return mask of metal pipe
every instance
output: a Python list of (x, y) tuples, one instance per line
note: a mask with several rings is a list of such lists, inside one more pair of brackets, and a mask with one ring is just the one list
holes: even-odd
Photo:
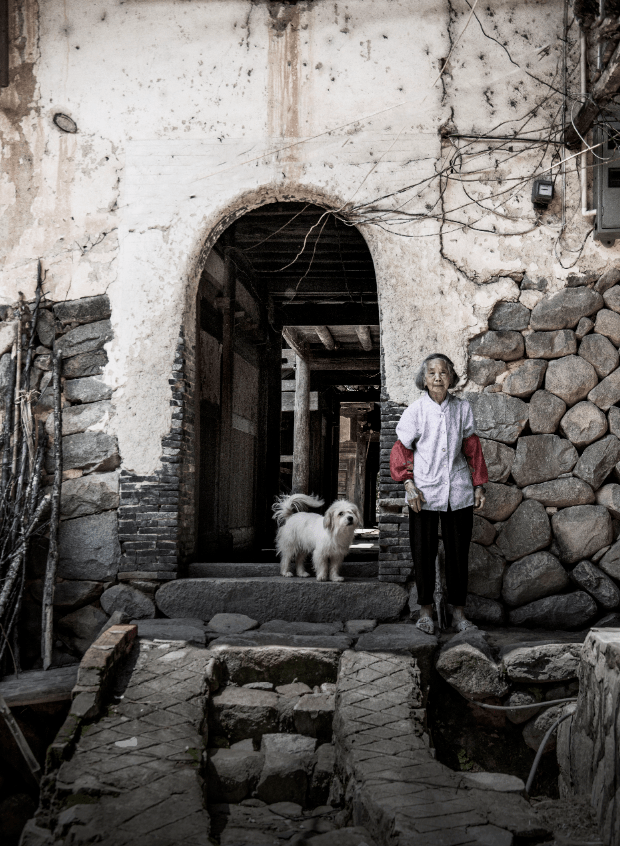
[(529, 794), (533, 782), (536, 774), (537, 768), (547, 743), (553, 733), (562, 722), (570, 717), (572, 717), (576, 709), (575, 705), (573, 708), (556, 720), (546, 732), (536, 754), (535, 758), (526, 783), (526, 793)]
[(545, 707), (577, 701), (577, 697), (570, 697), (559, 699), (523, 705), (505, 706), (492, 705), (474, 701), (476, 700), (467, 700), (471, 703), (483, 708), (502, 711), (522, 710), (540, 707)]
[[(597, 213), (597, 209), (588, 209), (587, 194), (587, 145), (582, 138), (582, 147), (580, 155), (580, 175), (581, 197), (581, 214), (585, 217), (594, 217)], [(585, 31), (580, 26), (580, 86), (581, 100), (585, 103), (587, 96), (587, 44)]]

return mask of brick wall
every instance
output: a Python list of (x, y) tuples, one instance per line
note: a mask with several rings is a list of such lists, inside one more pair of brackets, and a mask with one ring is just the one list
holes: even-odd
[(379, 539), (380, 550), (379, 557), (379, 580), (404, 583), (410, 578), (412, 567), (409, 542), (407, 507), (405, 501), (405, 492), (402, 483), (395, 482), (390, 478), (389, 459), (391, 449), (396, 440), (395, 428), (406, 406), (390, 401), (382, 401), (381, 406), (381, 425), (378, 521), (380, 534)]

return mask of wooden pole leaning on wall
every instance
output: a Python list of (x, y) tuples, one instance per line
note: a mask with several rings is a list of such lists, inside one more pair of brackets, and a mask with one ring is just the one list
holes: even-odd
[(63, 460), (62, 455), (62, 427), (61, 382), (62, 356), (60, 351), (56, 350), (53, 355), (53, 364), (52, 377), (54, 405), (53, 410), (54, 434), (54, 479), (52, 488), (49, 539), (49, 548), (46, 566), (42, 605), (42, 647), (43, 669), (48, 670), (52, 663), (54, 590), (59, 556), (58, 543), (58, 537), (60, 517)]
[(294, 440), (292, 486), (292, 493), (309, 493), (310, 442), (309, 443), (310, 429), (309, 421), (310, 407), (310, 368), (308, 358), (296, 355), (295, 390), (294, 419)]

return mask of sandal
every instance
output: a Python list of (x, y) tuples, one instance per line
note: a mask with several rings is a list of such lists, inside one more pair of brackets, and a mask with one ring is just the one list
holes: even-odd
[(421, 616), (416, 623), (416, 627), (423, 632), (430, 635), (434, 634), (435, 627), (432, 618), (428, 616)]
[(456, 623), (454, 627), (456, 632), (459, 633), (472, 629), (477, 629), (476, 625), (467, 619), (463, 619)]

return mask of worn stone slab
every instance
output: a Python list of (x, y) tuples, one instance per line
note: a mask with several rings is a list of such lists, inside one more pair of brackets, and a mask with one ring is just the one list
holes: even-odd
[(537, 359), (552, 359), (576, 353), (577, 349), (575, 332), (571, 330), (558, 330), (546, 332), (533, 332), (525, 337), (525, 342), (526, 354), (528, 358)]
[(545, 389), (554, 394), (570, 406), (587, 397), (589, 393), (598, 383), (598, 378), (594, 367), (584, 359), (578, 356), (572, 355), (553, 360), (549, 363), (545, 379)]
[(60, 557), (58, 571), (59, 578), (70, 579), (102, 580), (117, 574), (120, 560), (120, 545), (118, 539), (118, 528), (116, 512), (110, 511), (100, 514), (82, 517), (76, 519), (63, 521), (60, 526), (59, 535), (59, 551)]
[(330, 639), (329, 646), (321, 645), (324, 639), (316, 643), (314, 638), (305, 638), (293, 645), (270, 645), (264, 646), (249, 642), (241, 636), (229, 636), (211, 642), (209, 653), (224, 662), (226, 677), (230, 682), (239, 685), (262, 681), (267, 678), (276, 686), (288, 685), (297, 681), (302, 682), (312, 688), (325, 682), (335, 682), (340, 658), (343, 650), (334, 642), (335, 638)]
[(565, 508), (571, 506), (591, 504), (595, 502), (595, 494), (591, 487), (581, 479), (571, 476), (566, 477), (526, 486), (522, 491), (524, 499), (535, 499), (547, 507)]
[(160, 618), (158, 619), (146, 619), (132, 620), (138, 627), (138, 637), (151, 640), (172, 641), (185, 641), (202, 646), (206, 643), (206, 635), (203, 621), (194, 619), (174, 619)]
[(370, 633), (362, 635), (357, 642), (354, 650), (368, 653), (379, 652), (412, 656), (421, 672), (422, 686), (425, 690), (430, 681), (434, 656), (438, 646), (438, 640), (435, 636), (426, 634), (418, 629), (414, 624), (383, 624), (378, 626)]
[(608, 425), (606, 416), (597, 406), (588, 401), (581, 401), (568, 410), (560, 422), (560, 431), (576, 448), (581, 449), (602, 437), (607, 431)]
[[(188, 573), (189, 578), (239, 578), (246, 579), (260, 577), (280, 577), (280, 567), (279, 563), (213, 562), (197, 562), (189, 564)], [(379, 569), (377, 560), (344, 560), (340, 572), (345, 578), (362, 578), (369, 579), (378, 576)], [(401, 499), (395, 513), (399, 513), (406, 504), (404, 499)]]
[(603, 297), (598, 293), (588, 288), (582, 286), (575, 288), (567, 288), (555, 294), (540, 301), (533, 309), (531, 315), (531, 328), (535, 330), (554, 330), (575, 327), (582, 317), (591, 315), (603, 307), (604, 303)]
[(539, 551), (512, 563), (506, 570), (504, 574), (502, 593), (503, 600), (510, 606), (519, 606), (561, 591), (568, 586), (569, 582), (568, 574), (557, 558), (546, 551)]
[(209, 632), (215, 632), (219, 634), (238, 634), (258, 628), (258, 622), (243, 614), (223, 613), (218, 613), (209, 622), (207, 627)]
[(509, 374), (502, 383), (502, 389), (504, 393), (524, 399), (528, 397), (541, 387), (547, 367), (547, 361), (540, 359), (530, 359), (525, 361), (517, 367), (511, 370)]
[(509, 616), (510, 625), (556, 630), (577, 630), (583, 628), (595, 618), (597, 613), (597, 606), (593, 598), (583, 591), (577, 591), (572, 593), (546, 597), (510, 611)]
[(482, 438), (481, 443), (482, 449), (489, 476), (489, 481), (501, 483), (505, 482), (509, 477), (515, 457), (515, 450), (508, 446), (498, 441), (489, 440)]
[(504, 678), (501, 667), (495, 661), (484, 632), (476, 629), (470, 629), (451, 638), (442, 648), (437, 659), (436, 668), (440, 675), (465, 698), (471, 700), (485, 700), (491, 697), (503, 697), (508, 691), (509, 687)]
[(352, 638), (344, 633), (338, 633), (334, 635), (299, 635), (288, 633), (265, 631), (247, 631), (239, 634), (221, 634), (210, 643), (212, 647), (225, 645), (230, 646), (236, 646), (263, 647), (267, 646), (335, 649), (344, 650), (352, 644)]
[(113, 331), (109, 320), (104, 320), (77, 326), (55, 341), (55, 348), (61, 351), (63, 358), (66, 358), (100, 349), (113, 338)]
[(500, 653), (503, 668), (510, 679), (515, 682), (526, 683), (561, 681), (577, 678), (582, 647), (581, 642), (571, 643), (560, 643), (549, 641), (539, 641), (526, 643), (515, 643), (502, 648)]
[(594, 553), (611, 543), (613, 536), (611, 517), (605, 506), (595, 505), (584, 505), (568, 507), (552, 515), (551, 521), (554, 535), (559, 548), (560, 560), (565, 563), (571, 564), (590, 557)]
[(539, 390), (534, 393), (530, 399), (529, 406), (529, 421), (532, 434), (551, 434), (555, 432), (559, 422), (566, 411), (567, 406), (563, 400), (546, 390)]
[(530, 499), (522, 502), (505, 524), (498, 538), (497, 544), (501, 552), (508, 561), (516, 560), (546, 547), (551, 541), (551, 527), (545, 508), (536, 500)]
[(65, 384), (64, 391), (66, 399), (71, 402), (88, 403), (92, 403), (110, 399), (112, 395), (113, 391), (112, 387), (106, 384), (102, 377), (98, 376), (91, 376), (82, 378), (68, 380)]
[(490, 520), (497, 521), (505, 521), (517, 508), (523, 499), (523, 495), (521, 491), (517, 486), (490, 482), (486, 486), (486, 499), (484, 507), (477, 514)]
[(579, 355), (587, 360), (595, 369), (600, 379), (603, 379), (608, 376), (617, 368), (620, 361), (620, 356), (617, 349), (605, 336), (595, 333), (585, 337), (581, 343), (579, 349)]
[(266, 632), (299, 635), (325, 635), (330, 636), (343, 632), (343, 622), (337, 621), (330, 623), (312, 623), (299, 621), (271, 620), (260, 625), (260, 632)]
[[(92, 427), (100, 430), (104, 428), (112, 412), (112, 403), (105, 400), (100, 402), (70, 407), (63, 411), (62, 430), (64, 436), (80, 433)], [(54, 433), (53, 414), (47, 418), (45, 426), (48, 434), (52, 438)]]
[(498, 393), (488, 394), (465, 393), (463, 397), (471, 403), (476, 423), (476, 431), (479, 437), (503, 442), (509, 444), (514, 443), (527, 423), (529, 414), (528, 404), (517, 398)]
[(119, 470), (107, 473), (95, 473), (63, 481), (61, 493), (61, 518), (69, 519), (96, 514), (118, 508), (120, 499), (119, 490)]
[(493, 790), (504, 793), (515, 793), (523, 795), (525, 792), (525, 783), (519, 777), (502, 773), (480, 772), (474, 773), (463, 773), (464, 778), (473, 782), (477, 788), (484, 789)]
[[(63, 461), (64, 470), (75, 469), (81, 469), (86, 473), (103, 473), (115, 470), (120, 464), (120, 458), (116, 437), (107, 433), (99, 431), (88, 431), (62, 437)], [(46, 464), (49, 473), (53, 468), (51, 454), (47, 459)]]
[(524, 349), (524, 340), (520, 332), (512, 330), (490, 330), (469, 341), (469, 355), (476, 355), (493, 359), (507, 361), (517, 360), (523, 357)]
[(497, 376), (504, 372), (507, 369), (506, 362), (487, 359), (478, 359), (470, 358), (468, 365), (468, 377), (477, 384), (483, 386), (492, 385), (495, 381)]
[(341, 621), (347, 619), (397, 619), (406, 604), (407, 594), (403, 587), (394, 584), (374, 581), (352, 580), (339, 583), (321, 582), (311, 579), (258, 577), (250, 579), (185, 579), (163, 585), (156, 594), (156, 604), (164, 615), (171, 617), (197, 617), (208, 621), (217, 613), (242, 613), (262, 623), (274, 618), (292, 621), (319, 622)]
[(578, 460), (578, 454), (576, 448), (569, 442), (564, 439), (552, 434), (537, 434), (519, 438), (512, 470), (512, 476), (520, 487), (555, 479), (560, 475), (571, 471)]
[(62, 324), (68, 324), (75, 323), (79, 324), (96, 322), (107, 319), (111, 316), (111, 309), (109, 299), (107, 294), (100, 295), (61, 302), (54, 304), (53, 311), (55, 318)]
[(150, 598), (140, 591), (128, 585), (117, 584), (109, 588), (101, 595), (100, 602), (102, 607), (106, 613), (110, 615), (117, 611), (121, 611), (130, 617), (139, 619), (146, 618), (153, 618), (155, 615), (155, 607)]
[(617, 585), (600, 569), (589, 561), (585, 560), (580, 562), (570, 571), (570, 578), (576, 585), (589, 593), (606, 610), (616, 609), (620, 604), (620, 591)]
[(94, 350), (96, 351), (83, 352), (66, 359), (63, 365), (63, 375), (66, 379), (86, 377), (102, 374), (105, 366), (109, 360), (105, 350)]

